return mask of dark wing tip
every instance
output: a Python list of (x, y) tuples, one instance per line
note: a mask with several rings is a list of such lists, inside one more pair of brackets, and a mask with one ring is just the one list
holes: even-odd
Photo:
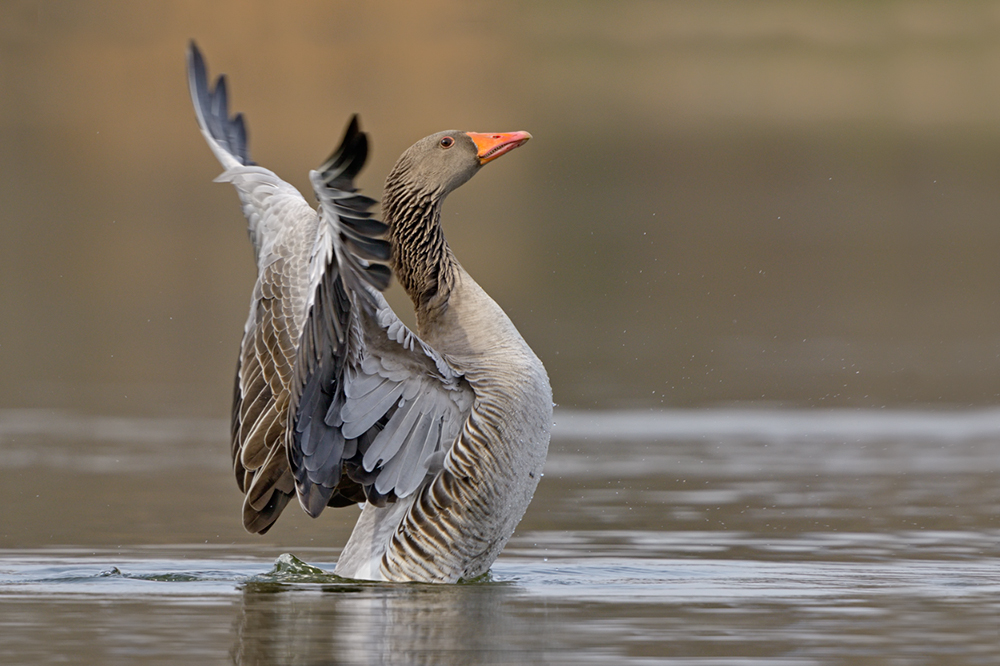
[(300, 486), (300, 504), (307, 515), (316, 519), (327, 505), (329, 500), (334, 493), (334, 488), (328, 488), (324, 486), (316, 484), (309, 484), (304, 486)]
[(367, 134), (360, 130), (360, 120), (358, 114), (353, 114), (339, 145), (319, 169), (323, 177), (323, 182), (329, 187), (347, 192), (355, 192), (353, 180), (361, 171), (367, 159), (369, 149)]
[(194, 39), (189, 40), (187, 56), (189, 76), (191, 72), (199, 73), (202, 80), (206, 79), (206, 68), (203, 56)]
[(343, 257), (345, 273), (357, 276), (381, 292), (387, 288), (391, 272), (388, 267), (373, 262), (387, 262), (392, 254), (388, 240), (382, 239), (388, 228), (383, 222), (372, 219), (370, 209), (376, 202), (368, 197), (358, 194), (354, 181), (366, 162), (369, 148), (367, 135), (360, 128), (359, 115), (353, 114), (338, 147), (313, 175), (313, 183), (322, 207), (330, 216), (330, 222), (339, 229), (335, 242), (351, 256)]
[(275, 489), (266, 506), (259, 510), (254, 509), (245, 502), (243, 510), (243, 517), (244, 529), (248, 532), (262, 535), (269, 531), (293, 495)]
[(210, 86), (206, 63), (202, 53), (193, 39), (189, 41), (187, 56), (187, 69), (190, 94), (200, 126), (209, 133), (213, 140), (243, 165), (253, 165), (248, 149), (248, 137), (242, 114), (229, 118), (227, 86), (225, 75), (220, 75), (217, 79), (214, 89)]

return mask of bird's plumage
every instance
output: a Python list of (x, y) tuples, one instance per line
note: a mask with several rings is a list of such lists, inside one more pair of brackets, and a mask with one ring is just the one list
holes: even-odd
[[(250, 160), (242, 116), (230, 117), (224, 77), (211, 89), (203, 58), (192, 42), (188, 56), (189, 84), (200, 129), (225, 171), (216, 179), (236, 187), (247, 221), (258, 270), (238, 363), (232, 423), (232, 454), (237, 481), (244, 494), (244, 526), (261, 534), (269, 529), (294, 494), (308, 514), (316, 516), (326, 507), (365, 502), (361, 518), (336, 568), (344, 576), (396, 580), (452, 581), (486, 571), (521, 518), (541, 473), (551, 418), (551, 395), (544, 369), (502, 311), (455, 261), (438, 225), (441, 200), (480, 167), (472, 140), (457, 131), (448, 145), (436, 134), (406, 151), (387, 182), (386, 223), (371, 216), (372, 200), (358, 193), (353, 183), (367, 156), (367, 139), (354, 117), (332, 157), (309, 177), (320, 205), (317, 213), (293, 187)], [(381, 296), (394, 271), (415, 301), (420, 336), (407, 329)]]

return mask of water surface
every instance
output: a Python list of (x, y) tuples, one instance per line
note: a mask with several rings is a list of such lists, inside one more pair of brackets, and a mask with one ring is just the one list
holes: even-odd
[[(1000, 411), (915, 412), (706, 410), (673, 412), (558, 413), (553, 448), (540, 489), (517, 534), (492, 570), (492, 580), (453, 586), (375, 584), (344, 580), (330, 575), (356, 510), (330, 511), (314, 522), (290, 510), (264, 539), (239, 534), (238, 494), (228, 476), (223, 422), (91, 418), (30, 412), (0, 413), (0, 431), (10, 443), (0, 464), (0, 475), (17, 530), (5, 519), (0, 565), (0, 657), (6, 663), (87, 663), (390, 664), (689, 664), (994, 664), (1000, 651), (1000, 453)], [(70, 478), (80, 491), (46, 516), (21, 516), (24, 508)]]

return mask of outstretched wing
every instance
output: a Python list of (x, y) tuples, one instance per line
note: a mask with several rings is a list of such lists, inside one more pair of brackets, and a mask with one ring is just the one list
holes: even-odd
[(284, 444), (288, 421), (288, 401), (298, 346), (310, 300), (319, 279), (317, 266), (324, 266), (332, 255), (332, 239), (319, 222), (318, 216), (295, 188), (249, 160), (246, 131), (240, 115), (229, 118), (225, 78), (220, 76), (213, 90), (209, 86), (204, 60), (193, 42), (188, 50), (188, 79), (197, 119), (208, 144), (226, 171), (216, 180), (231, 183), (236, 187), (248, 224), (258, 270), (237, 367), (232, 418), (232, 455), (235, 475), (240, 489), (246, 493), (243, 511), (244, 526), (250, 532), (266, 532), (295, 493)]

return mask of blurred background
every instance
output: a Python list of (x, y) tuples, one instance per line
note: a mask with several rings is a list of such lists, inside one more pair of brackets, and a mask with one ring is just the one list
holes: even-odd
[(68, 409), (95, 414), (228, 418), (236, 355), (256, 270), (232, 188), (210, 182), (221, 171), (197, 130), (185, 83), (185, 48), (196, 38), (213, 74), (229, 74), (232, 107), (248, 117), (252, 157), (307, 193), (307, 171), (325, 159), (354, 111), (372, 137), (373, 153), (360, 185), (375, 198), (395, 158), (413, 141), (442, 129), (533, 132), (533, 142), (490, 167), (449, 199), (444, 214), (445, 231), (463, 265), (506, 310), (549, 369), (559, 406), (578, 409), (701, 407), (740, 404), (797, 407), (970, 407), (996, 404), (1000, 382), (1000, 2), (691, 1), (663, 2), (330, 2), (165, 2), (6, 0), (0, 8), (0, 408)]

